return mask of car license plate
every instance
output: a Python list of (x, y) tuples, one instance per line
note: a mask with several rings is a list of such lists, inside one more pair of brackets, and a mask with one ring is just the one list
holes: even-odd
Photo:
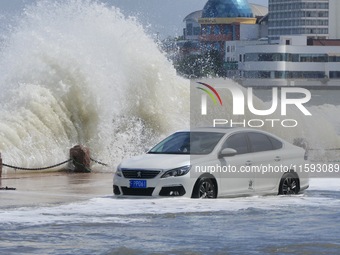
[(145, 180), (130, 180), (130, 188), (147, 188), (147, 181)]

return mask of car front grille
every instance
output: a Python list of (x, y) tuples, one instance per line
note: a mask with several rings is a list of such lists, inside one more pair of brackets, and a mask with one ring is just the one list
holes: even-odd
[(154, 190), (154, 188), (135, 188), (121, 187), (123, 194), (123, 195), (140, 196), (152, 196), (152, 194)]
[(148, 170), (130, 169), (122, 169), (123, 176), (126, 178), (131, 179), (131, 178), (138, 179), (151, 179), (156, 177), (160, 172), (159, 170)]

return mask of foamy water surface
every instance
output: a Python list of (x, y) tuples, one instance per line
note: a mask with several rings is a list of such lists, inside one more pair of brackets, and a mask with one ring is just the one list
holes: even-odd
[[(315, 254), (319, 253), (336, 254), (340, 248), (337, 237), (340, 233), (338, 220), (340, 208), (340, 187), (338, 179), (312, 179), (310, 188), (303, 194), (295, 196), (283, 196), (245, 197), (229, 199), (204, 200), (178, 198), (156, 199), (118, 199), (109, 194), (71, 203), (44, 205), (35, 205), (12, 209), (8, 208), (0, 212), (0, 229), (3, 233), (0, 242), (0, 252), (10, 254), (87, 254), (91, 253), (102, 254), (243, 254), (296, 254)], [(300, 233), (298, 238), (289, 232)]]

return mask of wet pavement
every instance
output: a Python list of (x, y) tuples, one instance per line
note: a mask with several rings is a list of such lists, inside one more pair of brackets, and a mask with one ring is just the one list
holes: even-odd
[(31, 206), (46, 204), (56, 204), (89, 199), (93, 197), (112, 195), (112, 173), (78, 173), (56, 172), (54, 173), (19, 173), (3, 174), (0, 183), (0, 188), (15, 188), (15, 190), (0, 190), (0, 208)]

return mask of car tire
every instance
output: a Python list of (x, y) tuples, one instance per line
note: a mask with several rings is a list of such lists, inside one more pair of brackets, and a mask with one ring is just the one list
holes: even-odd
[(216, 198), (217, 196), (217, 188), (212, 178), (202, 177), (204, 178), (200, 178), (196, 183), (193, 191), (192, 198)]
[(291, 173), (285, 173), (282, 177), (280, 182), (279, 191), (278, 195), (291, 195), (298, 194), (300, 190), (299, 184), (299, 180), (295, 174)]

